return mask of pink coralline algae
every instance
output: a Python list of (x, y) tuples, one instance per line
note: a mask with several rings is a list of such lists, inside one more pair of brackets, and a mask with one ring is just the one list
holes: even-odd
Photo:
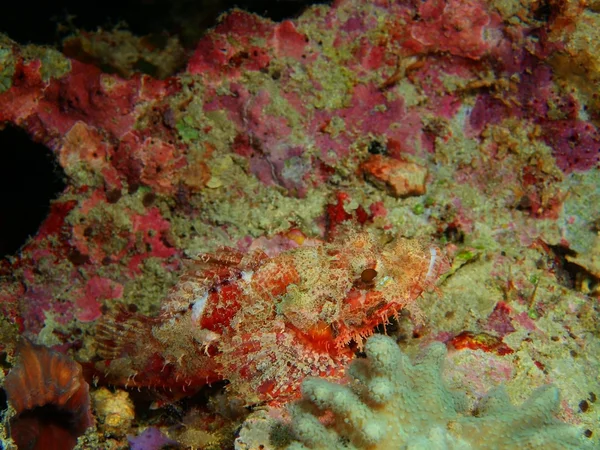
[(402, 44), (416, 53), (439, 52), (447, 52), (454, 55), (475, 59), (482, 58), (492, 45), (496, 44), (497, 37), (493, 33), (489, 33), (493, 38), (486, 38), (485, 34), (490, 31), (492, 18), (482, 3), (478, 1), (453, 0), (449, 1), (439, 0), (428, 0), (421, 3), (417, 10), (421, 20), (409, 22), (407, 40)]
[(87, 322), (96, 320), (101, 316), (101, 312), (100, 308), (103, 301), (122, 298), (123, 288), (120, 284), (112, 282), (110, 279), (97, 276), (93, 276), (87, 283), (84, 288), (73, 293), (76, 298), (75, 303), (76, 312), (75, 317), (82, 322)]

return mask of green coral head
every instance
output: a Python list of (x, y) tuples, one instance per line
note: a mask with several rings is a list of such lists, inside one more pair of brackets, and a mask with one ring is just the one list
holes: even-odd
[[(539, 388), (523, 405), (514, 406), (503, 388), (495, 388), (482, 400), (473, 412), (468, 409), (464, 394), (451, 391), (446, 387), (442, 375), (442, 368), (447, 355), (446, 347), (441, 342), (430, 345), (423, 355), (412, 363), (392, 338), (376, 334), (368, 339), (365, 346), (366, 358), (354, 360), (348, 371), (350, 383), (342, 385), (315, 378), (306, 379), (302, 385), (302, 400), (290, 407), (292, 421), (286, 428), (289, 439), (283, 447), (290, 449), (355, 449), (384, 450), (391, 449), (506, 450), (521, 449), (570, 450), (592, 449), (591, 444), (576, 427), (559, 421), (554, 417), (560, 406), (559, 390), (550, 385)], [(326, 413), (327, 421), (319, 420)], [(277, 436), (281, 437), (281, 425)]]

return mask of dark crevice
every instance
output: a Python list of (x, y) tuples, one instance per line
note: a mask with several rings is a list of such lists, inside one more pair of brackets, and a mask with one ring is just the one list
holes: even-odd
[(8, 403), (7, 399), (6, 392), (4, 389), (0, 389), (0, 414), (2, 414), (8, 407)]
[(552, 252), (552, 257), (549, 262), (549, 267), (555, 274), (560, 284), (568, 288), (573, 289), (575, 288), (575, 282), (578, 266), (570, 262), (565, 258), (568, 256), (576, 256), (576, 252), (564, 246), (558, 245), (549, 245), (549, 247)]
[(573, 257), (578, 256), (576, 252), (566, 247), (559, 245), (549, 245), (550, 248), (554, 254), (554, 260), (551, 268), (555, 273), (560, 284), (571, 289), (580, 290), (581, 283), (586, 279), (589, 286), (592, 290), (596, 290), (600, 281), (597, 277), (583, 267), (575, 263), (568, 260), (567, 256)]
[(55, 160), (51, 151), (43, 145), (34, 143), (23, 130), (12, 127), (8, 127), (0, 131), (0, 258), (15, 254), (31, 235), (35, 234), (48, 213), (50, 201), (58, 196), (65, 188), (64, 173)]
[(44, 405), (24, 412), (16, 417), (12, 418), (10, 422), (10, 428), (11, 438), (16, 442), (18, 449), (37, 449), (48, 448), (48, 442), (52, 442), (51, 448), (58, 450), (73, 448), (77, 440), (77, 436), (81, 433), (74, 422), (74, 413), (54, 405)]

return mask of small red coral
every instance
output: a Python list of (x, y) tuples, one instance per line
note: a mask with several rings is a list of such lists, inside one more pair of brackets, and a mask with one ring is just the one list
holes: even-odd
[(502, 338), (494, 336), (484, 332), (479, 333), (475, 333), (468, 331), (463, 331), (452, 339), (450, 342), (457, 350), (467, 349), (476, 350), (482, 350), (486, 352), (494, 352), (502, 356), (514, 353), (514, 350), (502, 341)]
[(81, 366), (69, 357), (49, 348), (33, 344), (27, 340), (23, 340), (18, 350), (18, 361), (3, 381), (9, 403), (18, 414), (11, 420), (11, 436), (20, 449), (70, 450), (76, 445), (77, 437), (84, 433), (87, 428), (94, 425), (90, 407), (89, 387), (83, 378)]

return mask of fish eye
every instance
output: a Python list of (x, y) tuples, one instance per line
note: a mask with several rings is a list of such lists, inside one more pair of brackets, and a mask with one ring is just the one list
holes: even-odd
[(368, 283), (372, 282), (375, 278), (377, 276), (377, 272), (376, 270), (372, 268), (368, 268), (368, 269), (363, 270), (360, 277), (362, 282)]

